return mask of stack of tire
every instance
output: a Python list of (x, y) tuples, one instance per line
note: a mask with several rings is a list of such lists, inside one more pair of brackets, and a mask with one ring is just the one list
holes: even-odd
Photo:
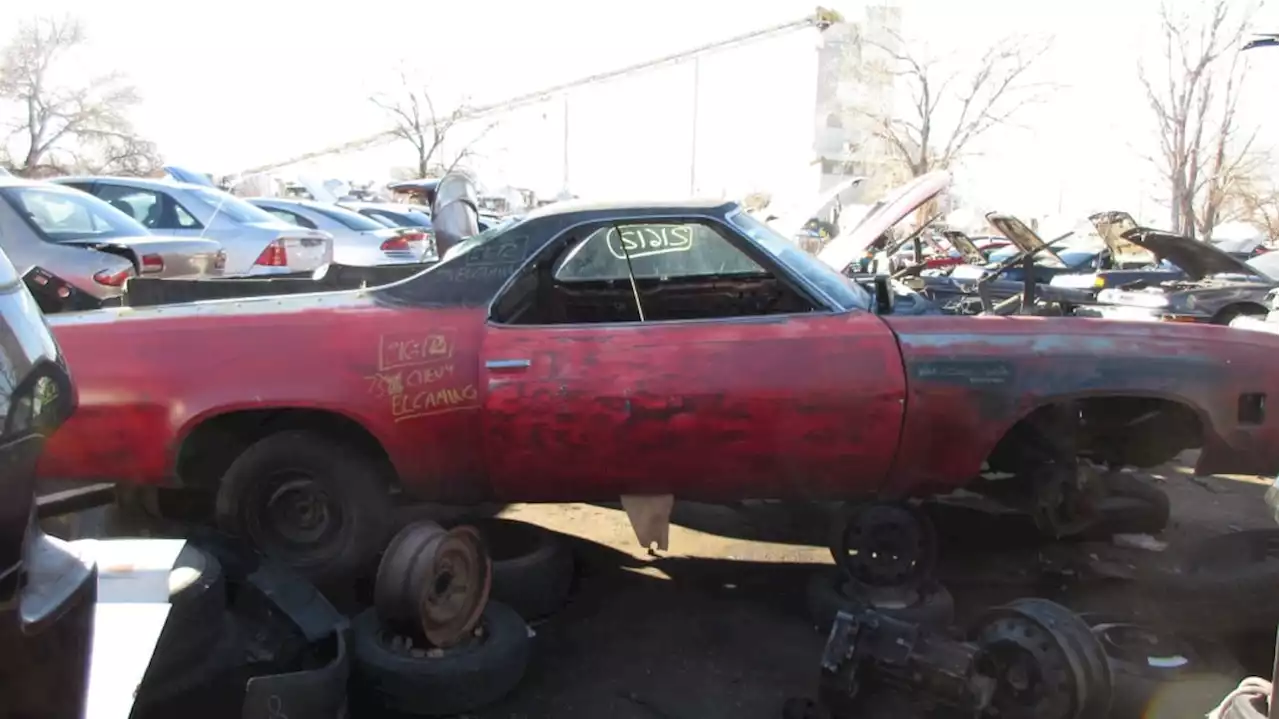
[(352, 619), (355, 672), (353, 694), (365, 710), (405, 716), (448, 716), (472, 711), (497, 702), (519, 685), (530, 659), (532, 631), (526, 621), (542, 618), (558, 609), (567, 598), (573, 574), (572, 556), (555, 536), (535, 526), (507, 520), (490, 519), (465, 523), (478, 531), (491, 558), (491, 582), (483, 610), (470, 636), (448, 647), (435, 647), (403, 630), (375, 605)]
[[(831, 549), (836, 566), (814, 572), (807, 586), (806, 601), (809, 617), (819, 631), (825, 633), (829, 631), (836, 615), (841, 611), (852, 612), (870, 607), (884, 614), (906, 621), (936, 628), (948, 627), (954, 618), (954, 602), (951, 593), (932, 576), (936, 565), (937, 537), (930, 520), (918, 509), (901, 504), (874, 502), (854, 507), (838, 519)], [(875, 556), (888, 536), (899, 548), (892, 557)]]

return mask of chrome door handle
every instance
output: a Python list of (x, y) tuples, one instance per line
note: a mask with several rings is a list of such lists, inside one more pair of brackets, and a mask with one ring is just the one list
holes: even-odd
[(530, 367), (531, 363), (530, 359), (509, 359), (505, 360), (490, 360), (485, 363), (486, 368), (492, 370), (505, 370), (524, 369)]

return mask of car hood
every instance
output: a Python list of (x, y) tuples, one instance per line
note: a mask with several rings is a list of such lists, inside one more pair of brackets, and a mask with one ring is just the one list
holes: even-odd
[(1037, 258), (1037, 264), (1063, 269), (1068, 267), (1057, 254), (1041, 237), (1018, 218), (1011, 215), (1005, 215), (993, 212), (986, 215), (987, 221), (1021, 251), (1029, 254), (1034, 257), (1039, 253), (1045, 251), (1043, 258)]
[(1136, 262), (1149, 259), (1150, 251), (1124, 237), (1124, 233), (1137, 227), (1136, 223), (1128, 213), (1120, 211), (1107, 211), (1090, 215), (1088, 219), (1094, 226), (1097, 233), (1109, 249), (1115, 261), (1121, 263)]
[(974, 242), (964, 233), (958, 230), (947, 229), (942, 231), (942, 237), (957, 251), (967, 264), (984, 264), (986, 260), (985, 255), (979, 250)]
[(835, 200), (844, 192), (863, 182), (866, 178), (859, 176), (845, 179), (828, 189), (805, 201), (785, 210), (782, 215), (770, 222), (774, 229), (785, 237), (792, 238), (796, 236), (810, 219), (818, 215), (829, 204)]
[(951, 173), (944, 171), (935, 171), (918, 177), (891, 192), (874, 206), (858, 224), (842, 232), (819, 253), (817, 258), (841, 273), (860, 256), (882, 235), (908, 215), (938, 195), (950, 185)]
[(1190, 280), (1198, 280), (1216, 274), (1238, 274), (1273, 282), (1273, 280), (1260, 273), (1246, 263), (1215, 247), (1211, 244), (1171, 233), (1142, 227), (1135, 227), (1122, 233), (1121, 237), (1149, 251), (1161, 259), (1166, 259), (1181, 268)]

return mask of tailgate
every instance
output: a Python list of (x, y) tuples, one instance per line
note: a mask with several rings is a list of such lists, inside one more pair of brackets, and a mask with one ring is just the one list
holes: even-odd
[(333, 254), (332, 239), (327, 233), (304, 231), (283, 231), (275, 242), (284, 246), (289, 269), (295, 271), (310, 271), (331, 263)]

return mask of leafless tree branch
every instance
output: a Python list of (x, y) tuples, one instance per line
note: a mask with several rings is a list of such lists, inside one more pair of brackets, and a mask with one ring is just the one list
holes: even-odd
[[(19, 111), (10, 125), (7, 143), (18, 141), (16, 171), (25, 174), (43, 173), (55, 168), (79, 169), (74, 160), (94, 149), (114, 148), (109, 155), (127, 147), (131, 163), (155, 164), (159, 162), (154, 145), (137, 137), (126, 113), (140, 101), (136, 91), (120, 74), (111, 73), (93, 78), (80, 86), (60, 86), (51, 73), (68, 54), (83, 45), (86, 36), (79, 20), (69, 17), (39, 18), (21, 24), (0, 55), (0, 98), (15, 105)], [(114, 167), (114, 162), (105, 162), (105, 167)], [(72, 158), (72, 165), (66, 165), (66, 158)]]
[(385, 112), (394, 124), (393, 134), (409, 143), (415, 152), (417, 178), (424, 178), (442, 175), (455, 167), (465, 159), (474, 156), (473, 145), (491, 130), (492, 126), (487, 127), (447, 161), (442, 161), (439, 156), (445, 155), (445, 144), (457, 124), (465, 119), (468, 108), (462, 104), (446, 115), (438, 115), (435, 103), (427, 89), (415, 86), (402, 71), (400, 75), (400, 90), (393, 96), (381, 94), (370, 97), (370, 101)]
[(1243, 78), (1241, 52), (1248, 25), (1256, 6), (1234, 7), (1235, 0), (1215, 0), (1198, 19), (1176, 14), (1168, 4), (1161, 7), (1160, 20), (1165, 56), (1161, 64), (1165, 77), (1160, 79), (1152, 67), (1139, 67), (1139, 76), (1159, 139), (1156, 151), (1147, 157), (1158, 167), (1167, 187), (1171, 230), (1191, 236), (1209, 237), (1215, 226), (1228, 219), (1226, 206), (1232, 186), (1246, 169), (1246, 159), (1252, 156), (1257, 132), (1242, 132), (1236, 110)]
[(995, 127), (1010, 124), (1014, 117), (1029, 105), (1042, 102), (1053, 85), (1030, 81), (1029, 73), (1049, 48), (1049, 43), (1042, 43), (1034, 49), (1028, 42), (1011, 38), (1003, 40), (966, 69), (963, 62), (927, 58), (907, 48), (907, 42), (894, 35), (895, 47), (863, 38), (859, 49), (872, 48), (888, 57), (890, 74), (904, 82), (911, 101), (908, 111), (885, 114), (882, 108), (853, 108), (853, 113), (870, 120), (881, 138), (914, 176), (950, 167), (972, 152), (974, 142)]

